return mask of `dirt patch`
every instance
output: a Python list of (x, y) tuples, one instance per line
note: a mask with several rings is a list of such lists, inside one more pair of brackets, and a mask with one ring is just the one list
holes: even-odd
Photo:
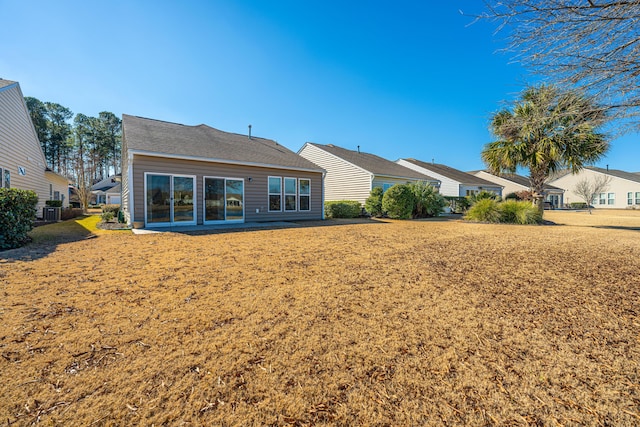
[[(41, 422), (54, 425), (160, 425), (165, 424), (228, 425), (636, 425), (640, 419), (640, 321), (638, 317), (640, 254), (638, 231), (562, 225), (552, 227), (473, 224), (460, 221), (395, 221), (385, 220), (327, 226), (195, 235), (172, 233), (137, 235), (104, 231), (96, 238), (59, 244), (54, 252), (32, 261), (0, 260), (0, 421), (22, 425)], [(548, 219), (560, 224), (571, 221), (544, 213)]]

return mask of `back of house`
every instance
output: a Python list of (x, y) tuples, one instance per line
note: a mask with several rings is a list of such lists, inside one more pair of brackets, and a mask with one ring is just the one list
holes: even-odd
[(156, 227), (229, 223), (304, 220), (323, 219), (323, 169), (272, 140), (252, 136), (226, 132), (204, 125), (191, 126), (123, 114), (122, 210), (127, 221), (136, 227)]

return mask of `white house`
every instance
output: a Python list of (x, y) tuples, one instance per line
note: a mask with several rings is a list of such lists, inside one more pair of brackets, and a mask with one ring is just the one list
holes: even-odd
[(640, 209), (640, 175), (624, 171), (612, 169), (606, 169), (594, 167), (586, 167), (577, 174), (573, 174), (569, 171), (557, 174), (555, 179), (551, 180), (550, 184), (565, 190), (564, 204), (569, 204), (573, 202), (584, 202), (575, 192), (576, 184), (584, 179), (593, 180), (598, 177), (607, 176), (611, 179), (606, 191), (601, 193), (592, 201), (592, 205), (596, 208), (614, 208), (618, 209), (627, 208)]
[(38, 194), (37, 215), (41, 217), (46, 200), (61, 200), (64, 208), (69, 206), (69, 180), (53, 171), (47, 167), (44, 155), (25, 102), (18, 82), (0, 79), (0, 186), (6, 188), (15, 188), (34, 191)]
[(463, 197), (475, 194), (481, 191), (492, 192), (502, 197), (502, 186), (492, 182), (442, 164), (429, 163), (409, 158), (411, 159), (399, 159), (396, 163), (421, 173), (426, 174), (433, 177), (441, 182), (440, 187), (440, 193), (445, 196), (456, 197)]

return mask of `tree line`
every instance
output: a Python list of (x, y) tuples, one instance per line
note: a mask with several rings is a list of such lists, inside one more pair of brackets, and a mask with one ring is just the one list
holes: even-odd
[(78, 190), (83, 208), (87, 207), (91, 185), (108, 177), (120, 173), (122, 129), (121, 121), (115, 114), (105, 111), (99, 113), (97, 117), (91, 117), (81, 113), (75, 114), (68, 108), (54, 102), (43, 102), (33, 97), (25, 97), (26, 104), (48, 165), (56, 172), (72, 180)]

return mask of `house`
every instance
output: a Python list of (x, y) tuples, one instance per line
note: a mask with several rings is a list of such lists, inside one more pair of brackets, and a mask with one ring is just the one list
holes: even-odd
[(38, 195), (37, 216), (41, 218), (46, 200), (61, 200), (64, 208), (69, 206), (69, 180), (53, 171), (47, 167), (44, 155), (18, 82), (0, 79), (0, 187), (35, 191)]
[[(503, 195), (505, 197), (513, 193), (517, 193), (523, 191), (530, 191), (531, 187), (529, 178), (516, 174), (503, 174), (499, 176), (495, 175), (483, 170), (470, 172), (469, 173), (486, 180), (503, 186)], [(549, 184), (545, 184), (544, 189), (545, 197), (545, 201), (549, 203), (556, 208), (564, 206), (564, 190), (558, 187)]]
[(98, 182), (91, 186), (91, 204), (97, 205), (98, 204), (120, 204), (121, 180), (121, 174), (110, 176)]
[(428, 174), (441, 181), (440, 189), (440, 193), (445, 196), (454, 197), (463, 197), (475, 194), (481, 191), (492, 192), (502, 197), (502, 185), (497, 184), (442, 164), (429, 163), (409, 158), (411, 159), (399, 159), (397, 163), (421, 173)]
[(375, 187), (380, 187), (385, 190), (397, 183), (401, 183), (425, 181), (435, 186), (439, 186), (438, 180), (432, 177), (397, 164), (388, 160), (372, 154), (345, 149), (331, 144), (325, 145), (308, 142), (297, 153), (326, 170), (325, 183), (325, 200), (353, 200), (364, 203), (369, 196), (371, 191)]
[(592, 181), (598, 177), (608, 176), (611, 179), (606, 191), (601, 193), (592, 201), (592, 205), (597, 208), (618, 208), (616, 209), (629, 208), (640, 209), (640, 175), (624, 171), (612, 169), (606, 169), (595, 167), (586, 167), (576, 174), (572, 174), (569, 170), (556, 174), (554, 179), (550, 180), (550, 183), (565, 190), (564, 202), (567, 206), (572, 202), (585, 202), (574, 192), (578, 182), (584, 179)]
[(142, 226), (151, 227), (232, 223), (323, 219), (323, 172), (321, 168), (272, 140), (221, 131), (203, 124), (191, 126), (123, 114), (122, 126), (123, 140), (121, 205), (126, 221), (136, 227)]

